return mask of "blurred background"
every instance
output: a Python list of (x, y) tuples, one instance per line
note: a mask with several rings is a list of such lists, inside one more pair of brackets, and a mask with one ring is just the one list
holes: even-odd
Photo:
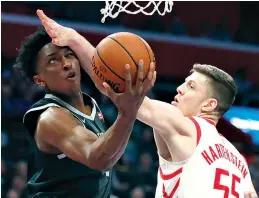
[[(102, 17), (100, 9), (105, 7), (105, 2), (18, 2), (1, 2), (1, 49), (1, 77), (2, 81), (1, 90), (2, 97), (1, 102), (2, 111), (1, 140), (2, 155), (1, 160), (1, 177), (2, 197), (14, 198), (19, 197), (27, 197), (25, 188), (26, 182), (28, 145), (25, 135), (25, 130), (22, 122), (23, 114), (34, 102), (44, 96), (44, 92), (18, 71), (13, 70), (12, 67), (22, 40), (33, 32), (41, 25), (36, 16), (36, 9), (42, 9), (49, 16), (66, 26), (74, 28), (88, 39), (92, 44), (96, 45), (106, 36), (114, 32), (125, 31), (135, 32), (145, 39), (151, 46), (156, 56), (158, 77), (156, 84), (149, 96), (162, 101), (171, 102), (176, 94), (176, 87), (182, 83), (195, 62), (214, 65), (226, 71), (234, 77), (239, 88), (239, 92), (234, 105), (219, 122), (218, 129), (226, 138), (232, 142), (248, 161), (254, 185), (259, 193), (259, 56), (259, 2), (175, 2), (172, 12), (162, 17), (157, 14), (146, 16), (142, 14), (132, 15), (121, 13), (116, 19), (106, 18), (104, 25), (100, 22)], [(137, 121), (125, 153), (115, 167), (112, 187), (114, 197), (125, 198), (154, 198), (158, 163), (157, 153), (151, 128)], [(84, 91), (96, 99), (102, 109), (105, 119), (109, 126), (113, 123), (117, 115), (115, 107), (108, 98), (100, 94), (86, 74), (84, 74), (82, 85)], [(161, 12), (164, 8), (163, 2), (160, 7)], [(147, 2), (140, 2), (141, 6)], [(129, 8), (134, 10), (134, 5)]]

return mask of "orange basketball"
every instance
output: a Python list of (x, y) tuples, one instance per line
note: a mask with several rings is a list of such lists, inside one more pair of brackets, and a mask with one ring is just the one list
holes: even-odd
[(119, 32), (108, 36), (101, 41), (96, 48), (92, 63), (92, 75), (96, 82), (101, 86), (104, 81), (108, 83), (112, 87), (115, 92), (119, 93), (124, 92), (125, 88), (125, 65), (128, 64), (130, 65), (132, 79), (132, 83), (135, 84), (137, 75), (138, 65), (139, 61), (142, 60), (144, 61), (144, 65), (143, 69), (144, 73), (144, 79), (146, 78), (149, 70), (150, 63), (155, 61), (154, 53), (151, 48), (146, 41), (137, 35), (132, 33), (124, 32)]

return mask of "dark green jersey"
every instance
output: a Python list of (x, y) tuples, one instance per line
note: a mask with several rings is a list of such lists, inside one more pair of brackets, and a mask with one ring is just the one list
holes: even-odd
[(111, 180), (111, 171), (103, 172), (91, 169), (84, 165), (70, 159), (64, 154), (57, 155), (44, 153), (39, 150), (34, 139), (35, 130), (39, 116), (49, 107), (56, 107), (65, 108), (71, 112), (75, 118), (79, 120), (86, 128), (94, 132), (98, 137), (106, 131), (106, 128), (102, 114), (95, 100), (87, 95), (83, 94), (85, 104), (92, 106), (92, 112), (90, 116), (84, 114), (54, 95), (48, 94), (36, 103), (26, 112), (24, 119), (24, 123), (27, 128), (31, 151), (31, 161), (29, 162), (28, 173), (28, 179), (29, 177), (28, 185), (29, 197), (41, 197), (48, 198), (52, 197), (71, 198), (105, 198), (110, 196)]

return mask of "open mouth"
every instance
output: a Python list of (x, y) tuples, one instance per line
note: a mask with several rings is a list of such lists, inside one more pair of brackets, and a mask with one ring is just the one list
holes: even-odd
[(178, 101), (177, 97), (174, 97), (174, 99), (171, 103), (172, 105), (177, 106), (178, 102)]
[(76, 77), (76, 73), (74, 72), (70, 72), (67, 77), (67, 79), (74, 79)]

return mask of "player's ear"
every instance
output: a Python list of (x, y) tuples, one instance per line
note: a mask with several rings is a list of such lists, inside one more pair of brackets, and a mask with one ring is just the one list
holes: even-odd
[(45, 83), (39, 75), (35, 75), (34, 77), (33, 75), (33, 78), (36, 84), (42, 87), (45, 87)]
[(211, 98), (207, 100), (204, 104), (202, 108), (202, 111), (205, 112), (210, 112), (215, 110), (218, 104), (216, 99), (212, 98)]

